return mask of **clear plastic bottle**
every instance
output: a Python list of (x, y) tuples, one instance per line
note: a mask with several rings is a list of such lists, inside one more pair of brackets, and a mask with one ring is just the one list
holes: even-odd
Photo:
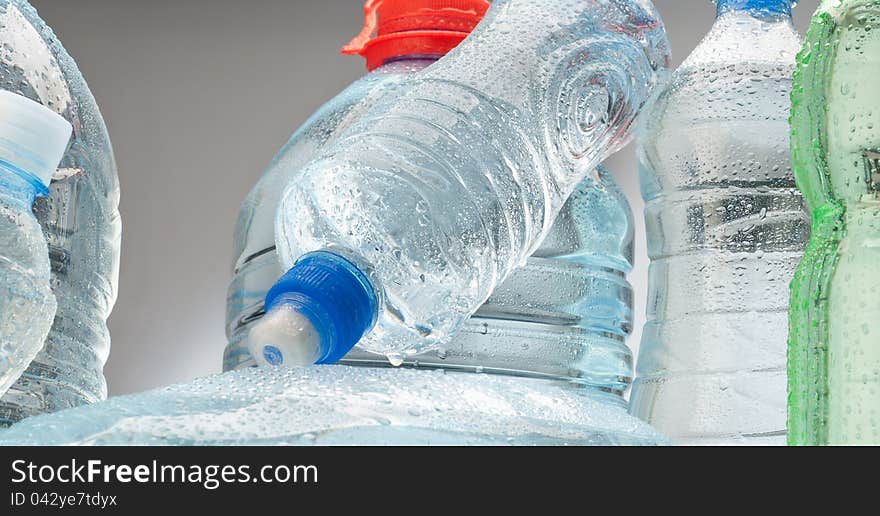
[(702, 444), (785, 444), (785, 362), (789, 284), (809, 236), (809, 221), (791, 171), (788, 123), (792, 70), (801, 41), (791, 21), (792, 0), (718, 0), (718, 18), (707, 37), (676, 72), (646, 118), (639, 151), (651, 266), (649, 284), (648, 315), (631, 400), (631, 411), (679, 443)]
[(48, 197), (36, 200), (35, 212), (48, 241), (52, 268), (52, 288), (58, 301), (56, 317), (44, 348), (21, 377), (0, 400), (0, 426), (28, 416), (97, 401), (106, 397), (106, 384), (102, 370), (109, 351), (110, 340), (106, 322), (116, 298), (121, 227), (118, 209), (119, 188), (114, 157), (104, 122), (93, 97), (75, 63), (26, 0), (0, 0), (0, 88), (18, 93), (48, 107), (66, 118), (73, 125), (73, 141), (53, 179)]
[(813, 19), (803, 52), (799, 55), (792, 100), (792, 153), (798, 185), (803, 191), (813, 215), (813, 235), (792, 287), (789, 362), (789, 443), (796, 445), (880, 445), (880, 335), (877, 324), (880, 318), (880, 126), (880, 92), (874, 79), (880, 77), (880, 0), (837, 0), (823, 2)]
[(275, 249), (274, 224), (282, 192), (285, 186), (296, 179), (302, 168), (381, 98), (397, 96), (399, 83), (406, 77), (429, 66), (465, 38), (482, 17), (490, 4), (484, 0), (371, 0), (365, 4), (365, 27), (361, 34), (343, 49), (343, 53), (363, 55), (367, 59), (368, 74), (354, 83), (317, 111), (291, 138), (278, 154), (242, 205), (235, 231), (234, 272), (227, 299), (227, 334), (229, 343), (224, 354), (223, 367), (226, 371), (255, 364), (248, 347), (248, 337), (253, 326), (264, 315), (264, 303), (267, 292), (284, 272)]
[(32, 211), (34, 199), (47, 194), (49, 182), (67, 148), (71, 132), (70, 124), (52, 111), (19, 95), (0, 90), (0, 315), (0, 396), (18, 379), (43, 346), (55, 315), (57, 304), (50, 287), (50, 271), (48, 249), (44, 235)]
[(405, 88), (396, 99), (383, 99), (304, 169), (282, 197), (276, 229), (276, 243), (283, 267), (291, 269), (267, 294), (268, 316), (253, 330), (250, 341), (262, 363), (287, 363), (287, 355), (306, 358), (295, 363), (333, 363), (358, 343), (366, 351), (387, 356), (394, 363), (445, 346), (504, 279), (536, 250), (568, 196), (591, 169), (626, 142), (631, 126), (667, 62), (668, 48), (663, 27), (649, 1), (593, 0), (587, 2), (506, 0), (494, 3), (475, 33), (445, 58), (405, 82)]

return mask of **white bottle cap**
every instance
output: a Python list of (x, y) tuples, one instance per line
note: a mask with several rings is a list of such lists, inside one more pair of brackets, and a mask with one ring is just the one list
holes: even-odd
[(252, 329), (249, 336), (249, 348), (258, 365), (265, 367), (305, 367), (315, 364), (321, 357), (321, 339), (310, 320), (305, 316), (282, 302), (266, 314)]
[(33, 176), (45, 186), (48, 187), (55, 172), (68, 147), (72, 132), (72, 126), (66, 119), (42, 105), (23, 96), (7, 91), (0, 91), (0, 160), (12, 165)]

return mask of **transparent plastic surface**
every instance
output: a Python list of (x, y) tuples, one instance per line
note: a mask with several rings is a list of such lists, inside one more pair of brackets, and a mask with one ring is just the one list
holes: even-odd
[(465, 325), (465, 329), (452, 340), (453, 346), (492, 350), (495, 358), (505, 357), (524, 370), (542, 369), (545, 374), (582, 382), (621, 393), (628, 388), (632, 378), (632, 357), (626, 342), (633, 325), (633, 292), (625, 277), (633, 267), (633, 224), (629, 205), (609, 174), (601, 167), (581, 182), (567, 201), (542, 245), (529, 259), (495, 290), (489, 299)]
[(812, 22), (804, 49), (799, 55), (792, 100), (792, 149), (796, 177), (813, 213), (813, 231), (809, 246), (792, 285), (789, 361), (789, 443), (797, 445), (880, 445), (880, 335), (877, 324), (880, 319), (880, 274), (876, 271), (880, 253), (880, 95), (875, 83), (880, 69), (880, 2), (873, 0), (824, 1)]
[[(478, 370), (537, 375), (577, 381), (621, 393), (627, 389), (632, 377), (632, 356), (625, 342), (633, 327), (633, 292), (625, 277), (633, 265), (633, 224), (629, 204), (607, 171), (600, 167), (580, 183), (564, 206), (540, 248), (500, 286), (449, 344), (437, 350), (412, 357), (391, 357), (394, 365), (415, 365), (462, 370)], [(384, 367), (389, 365), (388, 357), (356, 348), (342, 362), (350, 364)], [(246, 349), (236, 348), (237, 360), (224, 363), (229, 370), (256, 365)], [(252, 311), (247, 319), (249, 325), (264, 316), (260, 311)], [(243, 315), (235, 315), (229, 321), (244, 320)]]
[[(399, 366), (437, 368), (461, 371), (480, 371), (559, 379), (592, 386), (622, 395), (632, 381), (632, 355), (625, 343), (633, 324), (633, 291), (625, 276), (633, 265), (633, 227), (630, 207), (608, 172), (602, 166), (581, 182), (566, 203), (539, 249), (499, 287), (449, 344), (435, 350), (410, 357), (392, 356), (392, 363)], [(357, 348), (342, 362), (353, 364), (380, 366), (388, 364), (388, 357)]]
[(106, 322), (116, 298), (121, 227), (118, 209), (119, 189), (113, 152), (102, 117), (88, 88), (75, 63), (31, 6), (25, 0), (0, 0), (0, 88), (21, 94), (50, 108), (71, 122), (74, 132), (72, 144), (52, 182), (49, 196), (36, 202), (35, 212), (48, 241), (52, 270), (52, 289), (58, 300), (58, 311), (44, 348), (21, 377), (0, 400), (0, 426), (28, 416), (97, 401), (106, 397), (106, 385), (102, 370), (109, 351), (110, 340)]
[(630, 127), (655, 84), (658, 71), (667, 64), (668, 47), (662, 25), (650, 2), (625, 0), (551, 1), (506, 0), (493, 3), (485, 19), (464, 43), (434, 65), (406, 80), (398, 97), (384, 99), (358, 119), (291, 182), (281, 200), (276, 229), (276, 242), (283, 268), (289, 268), (305, 253), (322, 250), (335, 251), (361, 266), (382, 292), (378, 323), (359, 343), (364, 351), (388, 356), (394, 363), (443, 348), (504, 279), (535, 252), (573, 189), (604, 157), (626, 144)]
[(453, 372), (363, 368), (337, 365), (303, 369), (249, 368), (135, 396), (118, 397), (99, 404), (30, 419), (0, 432), (0, 444), (187, 445), (622, 445), (649, 445), (665, 443), (648, 425), (628, 415), (620, 398), (594, 389), (564, 382), (481, 374), (462, 374)]
[(32, 212), (32, 202), (36, 193), (35, 186), (6, 164), (0, 161), (0, 315), (0, 396), (4, 393), (20, 376), (43, 346), (53, 321), (57, 305), (50, 288), (50, 270), (47, 244), (40, 226)]
[(645, 120), (640, 137), (639, 155), (651, 267), (649, 279), (648, 313), (631, 401), (631, 410), (677, 442), (695, 444), (785, 444), (785, 359), (789, 284), (809, 236), (809, 220), (793, 178), (789, 155), (788, 122), (792, 71), (800, 40), (786, 11), (735, 9), (723, 10), (705, 39), (672, 77)]

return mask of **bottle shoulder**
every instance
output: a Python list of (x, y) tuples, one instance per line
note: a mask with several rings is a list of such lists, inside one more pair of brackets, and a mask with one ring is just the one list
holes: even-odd
[[(789, 120), (791, 109), (792, 78), (799, 39), (796, 33), (784, 26), (786, 37), (758, 38), (776, 42), (763, 48), (764, 56), (754, 56), (754, 40), (740, 45), (751, 50), (737, 53), (727, 50), (729, 33), (721, 37), (710, 34), (697, 50), (673, 73), (653, 103), (638, 130), (638, 147), (643, 197), (651, 201), (664, 192), (731, 187), (780, 189), (789, 190), (794, 188), (790, 162)], [(722, 30), (716, 25), (712, 32)]]
[(792, 86), (792, 77), (795, 65), (794, 57), (782, 59), (742, 60), (721, 54), (709, 59), (689, 59), (672, 73), (653, 101), (640, 127), (640, 139), (644, 144), (666, 129), (677, 131), (692, 128), (718, 130), (744, 123), (765, 123), (787, 124), (790, 113), (790, 98)]
[(775, 118), (784, 117), (787, 121), (792, 77), (798, 53), (803, 41), (790, 22), (768, 21), (735, 14), (727, 14), (720, 17), (700, 44), (671, 75), (658, 95), (649, 117), (654, 120), (666, 116), (677, 116), (694, 120), (726, 118), (762, 117), (765, 112)]
[(796, 57), (804, 42), (789, 18), (775, 18), (761, 19), (738, 13), (728, 13), (719, 17), (701, 42), (685, 60), (680, 69), (685, 69), (710, 64), (761, 63), (794, 65)]
[(864, 11), (853, 6), (841, 14), (828, 47), (833, 49), (825, 77), (815, 77), (822, 94), (811, 99), (813, 110), (821, 114), (816, 121), (824, 134), (819, 140), (824, 149), (823, 157), (829, 173), (828, 186), (836, 197), (853, 209), (861, 209), (861, 205), (870, 205), (880, 199), (880, 109), (880, 95), (876, 83), (880, 66), (880, 7), (874, 3), (872, 7), (860, 6)]

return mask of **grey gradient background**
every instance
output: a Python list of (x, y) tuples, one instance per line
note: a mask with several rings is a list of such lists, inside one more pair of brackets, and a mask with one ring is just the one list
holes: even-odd
[[(232, 233), (238, 206), (272, 157), (300, 124), (319, 106), (365, 72), (361, 59), (339, 55), (339, 48), (361, 30), (363, 0), (31, 0), (79, 64), (106, 118), (116, 153), (122, 188), (123, 244), (119, 299), (110, 322), (113, 344), (106, 372), (112, 395), (141, 391), (219, 371), (225, 339), (224, 328), (226, 290), (231, 270)], [(689, 54), (712, 24), (714, 10), (711, 0), (654, 0), (667, 26), (676, 66)], [(629, 342), (636, 352), (644, 319), (647, 270), (642, 209), (632, 145), (608, 162), (631, 201), (637, 222), (637, 266), (631, 278), (638, 294), (636, 332)], [(797, 25), (803, 32), (819, 0), (804, 0), (796, 10)]]

